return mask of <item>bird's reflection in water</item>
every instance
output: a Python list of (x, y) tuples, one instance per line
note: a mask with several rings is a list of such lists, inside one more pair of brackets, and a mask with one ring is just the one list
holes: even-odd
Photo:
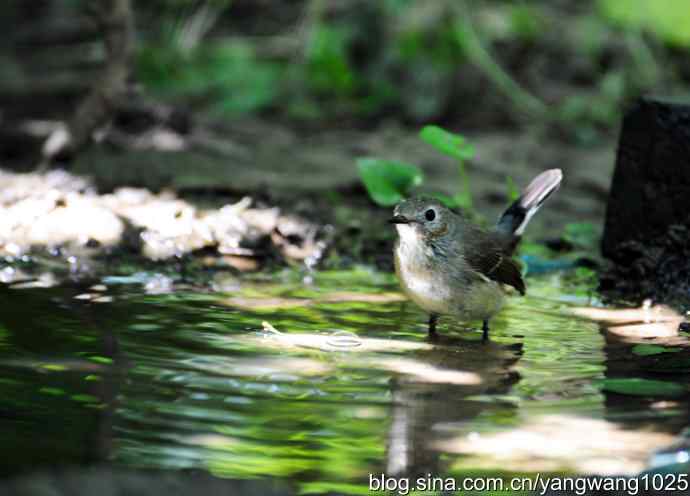
[(481, 381), (470, 381), (466, 384), (455, 382), (421, 382), (407, 376), (397, 376), (391, 383), (393, 400), (392, 419), (387, 441), (386, 472), (387, 476), (412, 478), (429, 474), (437, 475), (445, 472), (441, 463), (442, 454), (432, 446), (445, 437), (444, 432), (451, 426), (458, 428), (490, 408), (515, 409), (514, 405), (507, 403), (490, 403), (468, 397), (486, 394), (506, 394), (519, 379), (519, 374), (512, 369), (522, 354), (522, 343), (504, 345), (489, 341), (484, 343), (450, 336), (438, 336), (432, 349), (418, 351), (414, 357), (417, 361), (429, 364), (439, 369), (468, 372), (479, 377)]

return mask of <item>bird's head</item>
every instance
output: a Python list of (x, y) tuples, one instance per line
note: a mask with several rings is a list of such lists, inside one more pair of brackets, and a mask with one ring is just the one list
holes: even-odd
[(458, 216), (446, 207), (439, 200), (428, 198), (411, 198), (401, 202), (395, 207), (393, 217), (388, 221), (395, 225), (401, 240), (406, 241), (420, 240), (425, 241), (431, 241), (451, 234)]

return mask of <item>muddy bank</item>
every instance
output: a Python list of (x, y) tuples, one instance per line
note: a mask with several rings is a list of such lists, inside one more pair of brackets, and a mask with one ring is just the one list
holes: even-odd
[[(440, 154), (419, 139), (417, 129), (388, 124), (372, 130), (328, 128), (309, 132), (271, 121), (246, 118), (239, 121), (226, 121), (202, 144), (196, 137), (186, 141), (182, 149), (174, 152), (153, 149), (118, 151), (106, 146), (95, 146), (76, 159), (71, 171), (92, 176), (100, 190), (105, 191), (124, 185), (146, 187), (153, 190), (169, 187), (182, 193), (206, 191), (266, 196), (294, 204), (306, 196), (334, 199), (335, 194), (345, 207), (363, 190), (352, 190), (360, 185), (355, 163), (357, 158), (367, 156), (407, 162), (421, 166), (426, 179), (420, 192), (437, 192), (452, 195), (460, 189), (457, 165), (453, 160)], [(506, 205), (507, 177), (511, 178), (518, 187), (523, 186), (540, 171), (555, 167), (563, 168), (565, 177), (561, 191), (535, 219), (534, 225), (560, 227), (569, 222), (601, 222), (615, 158), (615, 143), (606, 141), (586, 147), (569, 144), (547, 136), (541, 132), (528, 130), (524, 132), (502, 131), (468, 134), (467, 139), (477, 150), (476, 157), (466, 165), (477, 209), (489, 219), (495, 219)]]
[[(390, 210), (372, 203), (361, 185), (356, 166), (357, 157), (372, 157), (403, 161), (417, 165), (423, 170), (425, 181), (418, 194), (437, 193), (452, 195), (461, 190), (457, 164), (420, 140), (417, 130), (389, 124), (371, 130), (330, 128), (308, 132), (265, 120), (244, 119), (237, 122), (226, 122), (216, 131), (223, 144), (222, 150), (191, 143), (182, 151), (172, 153), (150, 150), (117, 153), (105, 147), (94, 147), (78, 158), (73, 170), (78, 173), (91, 174), (100, 191), (108, 191), (124, 183), (156, 190), (170, 187), (183, 197), (197, 201), (246, 195), (264, 200), (322, 225), (331, 224), (336, 228), (328, 260), (336, 265), (354, 262), (372, 263), (383, 269), (390, 269), (393, 234), (386, 223)], [(562, 167), (565, 177), (561, 190), (534, 219), (527, 233), (529, 241), (560, 238), (567, 224), (584, 223), (599, 227), (603, 220), (610, 176), (614, 163), (614, 144), (606, 142), (587, 147), (579, 147), (530, 131), (524, 132), (488, 132), (467, 136), (478, 152), (466, 165), (475, 207), (488, 223), (494, 222), (508, 203), (507, 195), (509, 179), (520, 189), (544, 169)]]
[[(356, 159), (366, 155), (418, 164), (424, 171), (425, 182), (418, 192), (456, 193), (460, 187), (456, 164), (423, 143), (414, 130), (389, 125), (376, 130), (328, 129), (317, 132), (299, 132), (277, 123), (245, 119), (216, 130), (212, 143), (180, 134), (179, 148), (163, 150), (150, 145), (139, 149), (120, 149), (104, 143), (96, 144), (77, 157), (68, 174), (57, 170), (44, 175), (3, 173), (3, 184), (0, 240), (4, 256), (21, 257), (36, 247), (67, 258), (124, 252), (152, 260), (178, 259), (191, 254), (206, 256), (210, 264), (255, 270), (274, 262), (314, 265), (325, 257), (325, 266), (338, 267), (365, 262), (390, 270), (393, 233), (388, 227), (389, 209), (376, 206), (368, 198), (357, 174)], [(466, 165), (476, 210), (492, 223), (507, 204), (508, 177), (520, 188), (541, 170), (558, 165), (565, 173), (563, 188), (529, 225), (528, 240), (559, 239), (568, 223), (600, 223), (604, 213), (608, 172), (613, 164), (611, 148), (604, 143), (596, 147), (582, 148), (528, 134), (489, 133), (468, 137), (478, 150), (477, 157)]]

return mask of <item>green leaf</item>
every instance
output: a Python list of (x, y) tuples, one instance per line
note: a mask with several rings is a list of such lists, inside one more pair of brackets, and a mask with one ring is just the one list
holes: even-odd
[(92, 395), (84, 394), (76, 394), (71, 396), (71, 399), (81, 403), (87, 403), (98, 402), (99, 400), (98, 398)]
[(92, 362), (103, 364), (108, 364), (106, 365), (112, 364), (112, 359), (108, 357), (97, 356), (96, 356), (89, 357), (89, 360), (94, 361)]
[(66, 371), (67, 367), (63, 365), (57, 364), (43, 364), (41, 367), (46, 370), (55, 371)]
[(372, 200), (381, 206), (393, 206), (407, 196), (412, 188), (421, 184), (423, 180), (423, 175), (420, 169), (416, 166), (400, 162), (383, 160), (372, 158), (361, 158), (356, 161), (360, 176)]
[(65, 394), (64, 390), (60, 389), (61, 388), (47, 387), (41, 387), (43, 388), (39, 389), (39, 393), (41, 393), (54, 396), (61, 396)]
[(637, 355), (642, 356), (648, 356), (671, 352), (678, 352), (682, 350), (676, 348), (669, 348), (661, 346), (648, 344), (638, 344), (632, 348), (632, 352)]
[(602, 390), (626, 395), (639, 396), (650, 396), (675, 397), (682, 396), (688, 392), (687, 388), (677, 383), (662, 381), (637, 378), (622, 378), (618, 379), (602, 379), (599, 384)]
[(420, 132), (420, 138), (435, 148), (440, 152), (446, 155), (459, 160), (467, 160), (473, 158), (475, 154), (475, 150), (473, 146), (467, 143), (463, 136), (449, 132), (438, 126), (428, 125), (423, 128)]

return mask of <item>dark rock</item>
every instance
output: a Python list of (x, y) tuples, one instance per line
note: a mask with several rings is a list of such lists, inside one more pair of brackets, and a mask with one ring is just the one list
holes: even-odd
[(601, 289), (615, 296), (638, 300), (649, 298), (668, 303), (680, 308), (690, 308), (690, 191), (690, 104), (680, 104), (645, 98), (639, 100), (626, 115), (620, 135), (616, 164), (607, 209), (605, 228), (602, 243), (602, 252), (613, 264), (602, 276)]

